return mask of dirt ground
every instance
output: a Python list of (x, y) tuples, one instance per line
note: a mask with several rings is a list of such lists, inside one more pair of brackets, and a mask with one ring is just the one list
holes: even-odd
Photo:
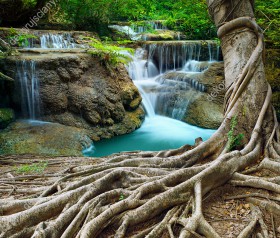
[[(98, 164), (103, 159), (90, 158), (80, 157), (82, 158), (61, 157), (57, 158), (37, 156), (24, 155), (22, 156), (12, 156), (0, 157), (0, 199), (19, 199), (36, 197), (48, 186), (52, 184), (57, 179), (68, 174), (73, 173), (77, 167)], [(280, 206), (280, 196), (272, 192), (268, 192), (264, 190), (242, 187), (235, 187), (229, 183), (216, 189), (204, 197), (203, 206), (204, 215), (206, 219), (215, 229), (220, 236), (230, 238), (238, 237), (240, 233), (252, 220), (251, 205), (248, 199), (252, 197), (256, 197), (263, 200), (268, 200), (272, 198)], [(267, 227), (269, 238), (280, 238), (280, 216), (275, 216), (264, 206), (260, 206), (261, 211), (264, 215), (264, 222)], [(147, 229), (164, 217), (164, 213), (162, 215), (153, 219), (138, 227), (134, 227), (129, 233), (133, 235), (137, 234), (140, 230)], [(110, 227), (101, 238), (112, 237), (114, 234), (114, 227)], [(270, 171), (264, 171), (255, 175), (268, 177), (273, 176)], [(204, 237), (198, 234), (193, 234), (193, 237)], [(257, 237), (256, 234), (252, 234), (252, 238)], [(169, 237), (168, 233), (162, 237)]]

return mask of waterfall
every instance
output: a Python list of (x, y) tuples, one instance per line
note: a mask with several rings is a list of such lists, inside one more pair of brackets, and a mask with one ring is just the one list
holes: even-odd
[(37, 119), (40, 115), (40, 102), (39, 83), (38, 78), (36, 74), (36, 65), (35, 61), (31, 60), (24, 60), (22, 61), (18, 61), (17, 64), (17, 78), (19, 82), (21, 90), (21, 100), (22, 112), (24, 117), (30, 119)]
[(45, 48), (43, 49), (50, 48), (62, 49), (67, 48), (77, 48), (77, 44), (75, 44), (74, 40), (69, 33), (61, 34), (54, 34), (48, 33), (50, 34), (45, 34), (40, 37), (41, 44), (41, 48)]
[(183, 67), (190, 60), (195, 60), (199, 61), (201, 52), (201, 44), (197, 43), (179, 42), (176, 43), (172, 42), (167, 42), (165, 43), (155, 43), (147, 44), (145, 47), (148, 52), (149, 57), (148, 58), (149, 61), (158, 61), (159, 69), (161, 74), (171, 69), (175, 70)]
[(139, 34), (140, 33), (144, 33), (151, 29), (156, 30), (166, 30), (168, 29), (167, 26), (164, 25), (164, 21), (143, 21), (145, 22), (140, 22), (137, 24), (133, 24), (131, 25), (131, 29), (133, 29), (133, 31)]
[(170, 117), (179, 120), (183, 119), (187, 111), (188, 106), (195, 98), (200, 96), (206, 89), (205, 85), (196, 80), (195, 75), (203, 73), (208, 68), (211, 61), (217, 61), (219, 56), (219, 47), (212, 42), (205, 43), (197, 41), (181, 42), (173, 41), (175, 42), (148, 42), (143, 47), (136, 50), (135, 56), (131, 56), (133, 60), (128, 67), (129, 74), (138, 88), (143, 98), (142, 102), (148, 117), (152, 117), (158, 114)]
[(119, 32), (125, 33), (128, 37), (130, 37), (131, 40), (139, 40), (143, 37), (136, 32), (129, 26), (112, 25), (110, 25), (109, 28), (114, 29)]

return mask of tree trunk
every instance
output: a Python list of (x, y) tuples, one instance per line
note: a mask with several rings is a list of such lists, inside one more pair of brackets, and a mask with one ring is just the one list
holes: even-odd
[[(225, 80), (228, 89), (225, 100), (225, 119), (216, 133), (206, 142), (197, 141), (194, 147), (184, 146), (180, 149), (155, 153), (139, 152), (116, 155), (106, 158), (98, 165), (75, 167), (65, 171), (65, 175), (52, 184), (42, 188), (40, 196), (23, 200), (1, 201), (3, 215), (0, 219), (0, 237), (109, 237), (113, 236), (118, 238), (131, 237), (164, 237), (165, 233), (172, 237), (186, 238), (191, 237), (221, 237), (204, 218), (202, 206), (203, 198), (207, 193), (228, 182), (237, 186), (253, 187), (280, 194), (279, 178), (280, 163), (279, 127), (273, 108), (270, 103), (271, 90), (265, 79), (262, 56), (263, 50), (262, 32), (254, 21), (253, 2), (248, 0), (240, 1), (210, 0), (208, 4), (210, 13), (217, 26), (225, 63)], [(260, 237), (268, 237), (268, 232), (258, 205), (266, 203), (271, 212), (279, 215), (280, 211), (278, 202), (269, 202), (249, 197), (249, 202), (257, 206), (251, 206), (252, 218), (238, 238), (248, 237), (254, 233)], [(268, 179), (246, 175), (264, 169), (270, 170), (277, 175)], [(36, 194), (40, 190), (31, 191)], [(134, 228), (139, 234), (133, 233)], [(251, 165), (255, 166), (248, 170)]]

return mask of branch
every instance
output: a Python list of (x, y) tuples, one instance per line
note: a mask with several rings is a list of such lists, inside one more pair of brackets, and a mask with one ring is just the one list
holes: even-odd
[(14, 82), (14, 79), (0, 72), (0, 81), (7, 81)]

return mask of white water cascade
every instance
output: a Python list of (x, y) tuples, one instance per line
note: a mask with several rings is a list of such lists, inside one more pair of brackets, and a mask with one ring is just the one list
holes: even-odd
[(40, 100), (39, 83), (38, 78), (36, 74), (36, 65), (35, 61), (31, 60), (24, 60), (22, 61), (18, 61), (17, 64), (17, 78), (20, 85), (21, 91), (21, 101), (22, 113), (24, 117), (25, 118), (35, 120), (33, 119), (37, 119), (40, 115)]
[(168, 29), (166, 25), (164, 25), (164, 21), (144, 21), (146, 22), (142, 22), (142, 24), (132, 24), (131, 27), (136, 33), (143, 33), (149, 30), (149, 29), (158, 30), (166, 30)]
[[(148, 117), (152, 117), (157, 114), (167, 116), (179, 120), (183, 119), (187, 111), (188, 106), (194, 98), (199, 97), (201, 93), (206, 91), (206, 87), (191, 75), (203, 73), (208, 67), (211, 62), (217, 60), (219, 56), (219, 47), (211, 42), (203, 49), (200, 42), (166, 42), (164, 43), (156, 43), (148, 44), (141, 48), (137, 49), (132, 61), (128, 68), (129, 74), (142, 95), (144, 108)], [(202, 58), (205, 61), (198, 61)]]
[(74, 40), (69, 33), (61, 34), (54, 34), (48, 33), (50, 34), (45, 34), (40, 37), (41, 47), (41, 48), (45, 49), (50, 48), (60, 49), (73, 48), (77, 48), (77, 45)]
[[(155, 56), (147, 52), (147, 47), (136, 49), (136, 55), (132, 56), (132, 62), (127, 66), (129, 74), (140, 91), (142, 98), (142, 104), (146, 112), (146, 117), (141, 127), (135, 131), (129, 134), (112, 138), (108, 140), (103, 140), (99, 142), (95, 142), (93, 146), (83, 152), (87, 156), (99, 157), (122, 151), (133, 151), (137, 150), (152, 151), (156, 151), (170, 149), (174, 149), (186, 144), (194, 144), (195, 138), (200, 137), (205, 141), (215, 132), (212, 130), (199, 128), (180, 121), (187, 112), (188, 105), (194, 96), (195, 98), (205, 91), (205, 86), (190, 76), (201, 73), (207, 68), (208, 62), (201, 62), (197, 60), (202, 56), (198, 55), (199, 47), (195, 52), (190, 50), (183, 52), (185, 59), (182, 58), (182, 52), (175, 50), (174, 59), (180, 59), (176, 62), (185, 62), (185, 64), (179, 64), (172, 68), (166, 67), (160, 74), (160, 66)], [(154, 45), (154, 52), (158, 52), (157, 45)], [(171, 52), (164, 49), (163, 52)]]

